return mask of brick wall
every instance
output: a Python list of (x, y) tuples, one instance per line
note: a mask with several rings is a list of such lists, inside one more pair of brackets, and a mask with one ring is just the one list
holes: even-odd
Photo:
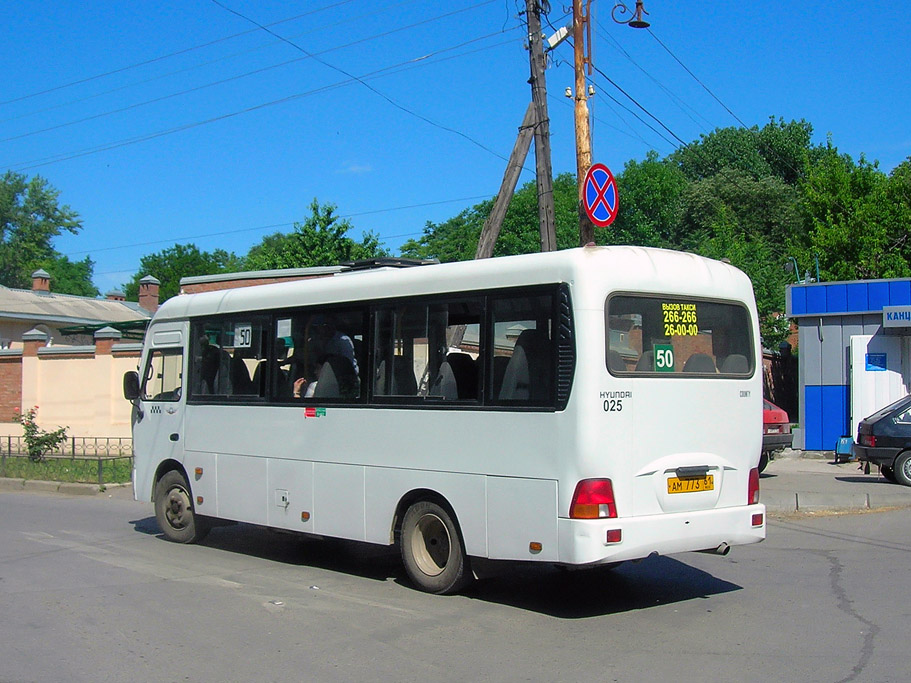
[(0, 422), (14, 422), (19, 414), (15, 411), (21, 407), (22, 391), (22, 358), (20, 354), (8, 355), (0, 357)]

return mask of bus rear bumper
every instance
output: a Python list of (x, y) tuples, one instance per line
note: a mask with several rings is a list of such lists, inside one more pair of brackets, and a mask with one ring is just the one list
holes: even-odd
[[(729, 546), (742, 545), (760, 542), (766, 538), (766, 517), (764, 504), (699, 511), (613, 519), (581, 520), (562, 518), (558, 519), (559, 549), (559, 562), (563, 564), (580, 565), (606, 563), (644, 558), (654, 553), (664, 555), (689, 551), (716, 550), (725, 544)], [(620, 542), (608, 542), (608, 533), (620, 530)], [(761, 519), (761, 524), (753, 524)]]

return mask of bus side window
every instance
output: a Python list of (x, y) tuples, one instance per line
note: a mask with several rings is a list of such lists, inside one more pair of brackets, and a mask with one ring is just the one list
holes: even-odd
[(492, 302), (493, 326), (493, 342), (487, 346), (491, 356), (492, 376), (488, 383), (488, 400), (494, 403), (521, 404), (540, 406), (555, 404), (554, 373), (555, 358), (553, 340), (554, 321), (553, 316), (554, 300), (551, 294), (534, 296), (494, 298)]

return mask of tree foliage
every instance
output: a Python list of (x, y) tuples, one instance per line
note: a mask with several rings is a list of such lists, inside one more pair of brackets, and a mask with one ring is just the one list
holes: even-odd
[(218, 249), (212, 252), (202, 251), (193, 243), (175, 245), (164, 250), (143, 256), (140, 261), (139, 269), (130, 281), (124, 285), (124, 292), (128, 300), (138, 300), (139, 280), (149, 274), (160, 280), (159, 299), (162, 302), (178, 294), (180, 290), (180, 278), (240, 271), (244, 269), (242, 260), (233, 253)]
[[(94, 290), (91, 280), (91, 260), (86, 260), (80, 269), (56, 252), (52, 243), (54, 238), (65, 232), (76, 233), (82, 228), (78, 214), (69, 207), (58, 203), (59, 192), (40, 176), (29, 179), (23, 175), (8, 170), (0, 179), (0, 283), (9, 287), (30, 288), (32, 271), (43, 267), (52, 274), (51, 290), (66, 293), (80, 293)], [(73, 277), (82, 275), (83, 279)]]
[(275, 233), (264, 238), (260, 244), (253, 247), (246, 256), (245, 265), (248, 270), (258, 270), (336, 265), (344, 261), (388, 256), (388, 252), (381, 248), (377, 236), (368, 232), (359, 243), (346, 235), (353, 227), (347, 219), (340, 220), (334, 213), (336, 208), (330, 204), (321, 205), (315, 198), (311, 204), (311, 215), (302, 223), (295, 223), (292, 233)]

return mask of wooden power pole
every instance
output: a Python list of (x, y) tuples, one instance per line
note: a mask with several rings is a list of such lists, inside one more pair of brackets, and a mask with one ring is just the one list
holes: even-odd
[(590, 26), (589, 22), (590, 0), (585, 0), (585, 7), (583, 11), (583, 0), (573, 0), (573, 26), (575, 85), (575, 101), (574, 112), (577, 166), (578, 206), (580, 247), (594, 241), (594, 228), (585, 211), (583, 204), (584, 180), (588, 171), (592, 164), (592, 153), (589, 114), (587, 103), (585, 66), (591, 71), (591, 57), (585, 53), (586, 37), (590, 48)]
[(548, 112), (546, 98), (545, 63), (540, 17), (539, 0), (526, 0), (526, 11), (528, 22), (532, 100), (535, 111), (534, 141), (535, 145), (537, 190), (541, 241), (541, 251), (556, 251), (555, 211), (554, 207)]
[(527, 109), (505, 171), (501, 186), (492, 209), (483, 226), (476, 251), (475, 259), (488, 258), (492, 256), (495, 244), (504, 218), (517, 184), (518, 178), (528, 153), (533, 135), (535, 115), (535, 107), (532, 101)]

